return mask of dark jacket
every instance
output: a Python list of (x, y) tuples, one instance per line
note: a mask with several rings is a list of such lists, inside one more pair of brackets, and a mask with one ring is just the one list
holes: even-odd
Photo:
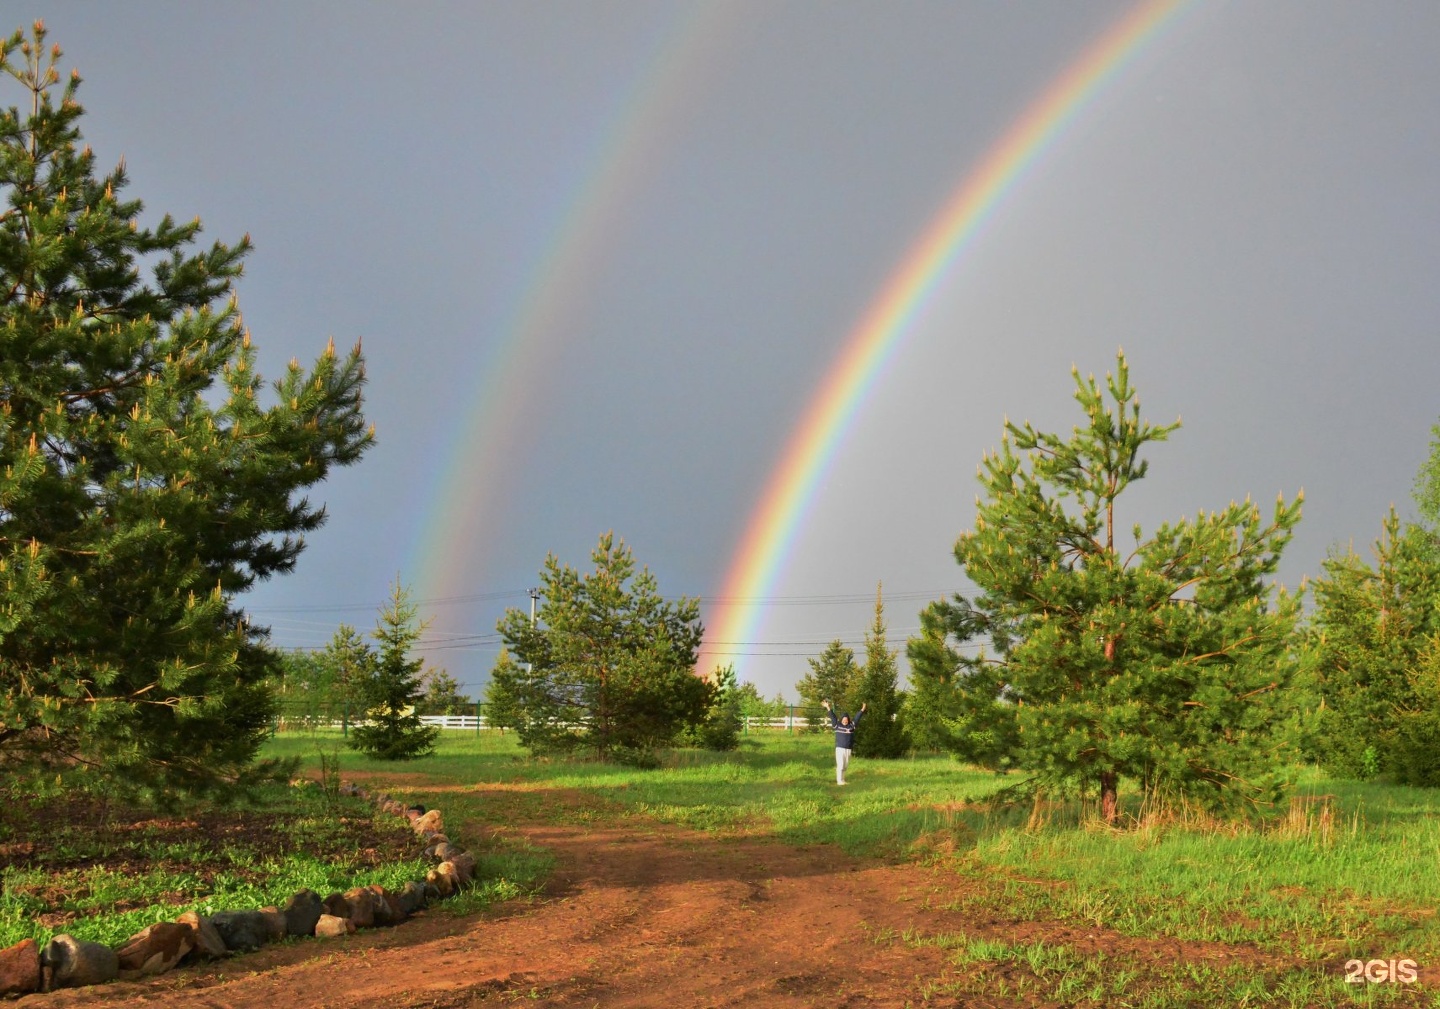
[(848, 726), (842, 725), (832, 708), (828, 712), (832, 725), (835, 730), (835, 744), (837, 748), (853, 749), (853, 740), (856, 726), (863, 715), (863, 710), (852, 717)]

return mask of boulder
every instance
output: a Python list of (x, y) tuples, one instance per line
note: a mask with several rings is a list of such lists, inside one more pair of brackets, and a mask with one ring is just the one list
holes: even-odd
[(438, 867), (428, 872), (426, 876), (427, 894), (432, 886), (440, 899), (448, 898), (455, 891), (453, 868), (447, 863), (443, 863)]
[(451, 842), (447, 835), (441, 832), (427, 829), (419, 834), (426, 846), (431, 846)]
[(448, 860), (455, 868), (461, 886), (468, 886), (474, 877), (475, 861), (474, 856), (467, 852), (460, 852), (452, 856)]
[(161, 974), (173, 968), (196, 948), (195, 933), (188, 925), (174, 921), (153, 923), (129, 938), (117, 951), (118, 968), (122, 975), (137, 976)]
[(354, 931), (354, 925), (346, 918), (328, 914), (321, 914), (317, 920), (314, 931), (314, 935), (321, 938), (343, 936)]
[(428, 811), (425, 806), (421, 804), (413, 804), (405, 808), (405, 813), (408, 817), (412, 811), (416, 817), (423, 815)]
[(443, 821), (440, 811), (436, 809), (432, 809), (412, 821), (412, 828), (418, 835), (427, 830), (439, 831), (443, 830)]
[(446, 840), (433, 844), (425, 850), (424, 854), (435, 861), (440, 862), (446, 861), (461, 853), (461, 849)]
[(453, 890), (457, 892), (463, 888), (468, 881), (469, 877), (462, 869), (450, 860), (439, 864), (435, 871), (450, 876)]
[(288, 933), (285, 914), (273, 904), (262, 908), (258, 911), (264, 918), (268, 931), (267, 942), (277, 942), (285, 939)]
[(42, 966), (49, 968), (50, 986), (54, 988), (77, 987), (108, 982), (118, 976), (119, 966), (116, 952), (103, 944), (78, 940), (67, 934), (60, 934), (51, 939), (42, 955)]
[(316, 923), (326, 908), (315, 890), (305, 889), (296, 893), (287, 899), (281, 910), (284, 916), (287, 934), (294, 936), (313, 935)]
[(398, 902), (402, 910), (407, 916), (415, 913), (425, 907), (425, 890), (423, 885), (414, 881), (406, 883), (397, 896)]
[(348, 918), (349, 914), (349, 906), (343, 894), (336, 892), (326, 897), (322, 904), (323, 912), (337, 917)]
[(33, 938), (28, 938), (0, 951), (0, 995), (22, 995), (39, 990), (41, 979), (40, 952)]
[(368, 889), (357, 887), (345, 892), (344, 896), (349, 912), (346, 916), (358, 928), (369, 928), (375, 925), (375, 912), (374, 895)]
[(229, 951), (247, 951), (261, 948), (269, 939), (271, 925), (259, 911), (251, 910), (223, 911), (212, 916), (211, 921)]
[(199, 956), (211, 959), (217, 959), (226, 955), (227, 949), (223, 940), (208, 917), (202, 916), (195, 912), (186, 912), (176, 919), (177, 923), (184, 925), (193, 931), (194, 952)]

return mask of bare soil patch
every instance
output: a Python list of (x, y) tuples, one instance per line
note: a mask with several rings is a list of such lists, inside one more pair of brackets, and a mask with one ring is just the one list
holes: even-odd
[[(755, 837), (722, 837), (630, 820), (595, 824), (503, 823), (556, 854), (557, 868), (543, 897), (465, 919), (433, 914), (397, 928), (323, 942), (305, 939), (216, 966), (184, 969), (151, 981), (31, 997), (50, 1006), (196, 1006), (217, 1009), (272, 1009), (273, 1005), (437, 1008), (516, 1004), (561, 1007), (655, 1009), (708, 1006), (825, 1007), (900, 1007), (921, 1002), (923, 993), (958, 978), (946, 950), (905, 939), (943, 934), (997, 937), (1013, 943), (1041, 939), (1164, 965), (1183, 960), (1282, 966), (1253, 947), (1136, 938), (1062, 923), (1012, 920), (996, 909), (962, 913), (943, 909), (967, 889), (992, 885), (936, 867), (857, 860), (828, 845), (794, 847)], [(934, 1006), (1047, 1005), (944, 995), (927, 1003)], [(509, 812), (516, 796), (481, 786), (476, 790)], [(477, 838), (498, 824), (463, 824), (461, 835)]]

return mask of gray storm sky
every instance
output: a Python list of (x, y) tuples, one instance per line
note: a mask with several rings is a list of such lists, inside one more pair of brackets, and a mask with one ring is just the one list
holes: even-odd
[[(266, 373), (363, 336), (379, 443), (364, 461), (316, 490), (331, 512), (293, 575), (259, 587), (246, 603), (283, 646), (320, 646), (342, 620), (368, 629), (396, 573), (415, 581), (420, 547), (442, 518), (447, 467), (487, 484), (471, 545), (457, 541), (445, 598), (423, 598), (429, 658), (478, 688), (495, 656), (494, 622), (505, 605), (521, 606), (547, 551), (582, 566), (600, 531), (621, 533), (669, 594), (713, 595), (791, 432), (856, 322), (957, 185), (1034, 99), (1132, 5), (1125, 3), (740, 3), (694, 7), (668, 2), (406, 4), (5, 3), (11, 30), (41, 16), (84, 79), (85, 135), (105, 164), (123, 157), (149, 213), (203, 218), (209, 238), (255, 238), (240, 298)], [(1440, 120), (1440, 7), (1423, 3), (1194, 3), (1093, 100), (1027, 175), (948, 274), (872, 390), (809, 510), (754, 641), (732, 647), (745, 679), (786, 694), (828, 638), (861, 639), (877, 581), (885, 581), (891, 637), (900, 645), (924, 600), (962, 587), (950, 545), (974, 521), (975, 468), (1007, 416), (1066, 431), (1078, 418), (1068, 369), (1105, 372), (1123, 344), (1149, 417), (1185, 426), (1150, 454), (1151, 476), (1123, 499), (1127, 520), (1153, 525), (1249, 495), (1265, 504), (1305, 488), (1305, 515), (1281, 574), (1294, 586), (1339, 542), (1367, 549), (1390, 502), (1409, 512), (1409, 488), (1439, 414)], [(608, 163), (628, 165), (587, 245), (545, 300), (564, 309), (527, 337), (530, 370), (505, 391), (522, 407), (454, 455), (455, 438), (513, 333), (512, 319)]]

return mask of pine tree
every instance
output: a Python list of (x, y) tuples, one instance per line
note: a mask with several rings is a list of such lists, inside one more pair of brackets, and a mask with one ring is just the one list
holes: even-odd
[(1374, 544), (1374, 566), (1349, 550), (1334, 553), (1323, 563), (1324, 575), (1314, 583), (1315, 608), (1310, 639), (1322, 707), (1316, 739), (1321, 761), (1331, 773), (1363, 779), (1389, 772), (1406, 784), (1440, 785), (1424, 753), (1440, 741), (1435, 732), (1437, 684), (1432, 684), (1433, 655), (1440, 644), (1440, 554), (1433, 534), (1421, 525), (1402, 523), (1393, 506), (1383, 523), (1382, 537)]
[(822, 732), (828, 730), (829, 724), (822, 707), (828, 700), (838, 715), (858, 711), (860, 701), (854, 699), (861, 675), (853, 651), (837, 639), (831, 642), (818, 657), (807, 660), (811, 670), (795, 686), (807, 711), (810, 732)]
[(1117, 499), (1148, 472), (1140, 452), (1178, 428), (1144, 423), (1123, 353), (1105, 388), (1076, 374), (1076, 397), (1088, 421), (1066, 438), (1006, 422), (1000, 451), (984, 458), (980, 478), (984, 489), (974, 529), (960, 535), (954, 554), (978, 593), (968, 618), (971, 631), (986, 635), (996, 654), (976, 662), (991, 672), (961, 678), (974, 716), (994, 738), (1016, 740), (1016, 760), (1042, 788), (1095, 790), (1107, 822), (1115, 822), (1122, 775), (1156, 791), (1221, 805), (1273, 796), (1278, 722), (1290, 673), (1288, 656), (1299, 600), (1266, 584), (1299, 517), (1299, 502), (1278, 501), (1268, 523), (1248, 500), (1196, 518), (1162, 525), (1146, 540), (1137, 522), (1128, 554), (1116, 543)]
[(420, 638), (426, 625), (418, 621), (417, 607), (409, 600), (408, 593), (397, 577), (389, 603), (382, 609), (373, 636), (378, 644), (373, 674), (362, 692), (367, 705), (366, 720), (351, 731), (349, 745), (371, 757), (387, 760), (407, 760), (427, 755), (433, 751), (439, 728), (421, 722), (419, 708), (423, 695), (423, 659), (411, 656), (411, 651)]
[(877, 584), (874, 621), (866, 637), (866, 660), (853, 698), (866, 708), (864, 719), (856, 733), (854, 747), (856, 757), (897, 758), (906, 755), (911, 745), (903, 716), (904, 693), (898, 690), (898, 673), (895, 651), (887, 646), (881, 589)]
[(498, 728), (502, 733), (507, 728), (519, 729), (525, 714), (518, 700), (519, 681), (523, 672), (511, 659), (508, 649), (502, 648), (493, 667), (484, 697), (484, 715), (487, 727)]
[(433, 716), (473, 714), (475, 702), (460, 690), (460, 683), (444, 669), (427, 667), (421, 675), (420, 685), (422, 693), (417, 709), (420, 714)]
[(694, 672), (702, 633), (698, 601), (684, 597), (672, 602), (661, 597), (655, 577), (646, 568), (637, 572), (631, 550), (606, 532), (591, 555), (594, 571), (585, 575), (548, 555), (541, 575), (544, 600), (533, 627), (529, 613), (511, 607), (496, 625), (508, 649), (524, 667), (516, 667), (513, 690), (522, 713), (517, 731), (524, 746), (536, 752), (565, 752), (588, 746), (600, 757), (639, 763), (653, 763), (653, 750), (671, 744), (684, 729), (704, 722), (715, 687)]
[(262, 628), (251, 627), (234, 600), (257, 580), (288, 572), (326, 513), (302, 495), (334, 466), (354, 463), (372, 441), (359, 412), (364, 374), (359, 348), (341, 360), (329, 347), (309, 373), (293, 361), (267, 407), (252, 345), (232, 292), (251, 242), (195, 248), (201, 223), (141, 225), (141, 202), (121, 197), (127, 182), (123, 165), (101, 176), (79, 133), (78, 74), (60, 84), (58, 47), (47, 50), (42, 23), (27, 41), (20, 32), (0, 43), (0, 69), (21, 87), (25, 103), (0, 114), (0, 483), (0, 760), (100, 777), (107, 789), (159, 793), (236, 786), (267, 769), (251, 765), (275, 712), (272, 685), (280, 669)]
[(710, 678), (714, 691), (705, 719), (687, 733), (688, 741), (697, 747), (722, 752), (737, 749), (741, 727), (741, 695), (738, 688), (737, 674), (732, 663), (714, 670)]

